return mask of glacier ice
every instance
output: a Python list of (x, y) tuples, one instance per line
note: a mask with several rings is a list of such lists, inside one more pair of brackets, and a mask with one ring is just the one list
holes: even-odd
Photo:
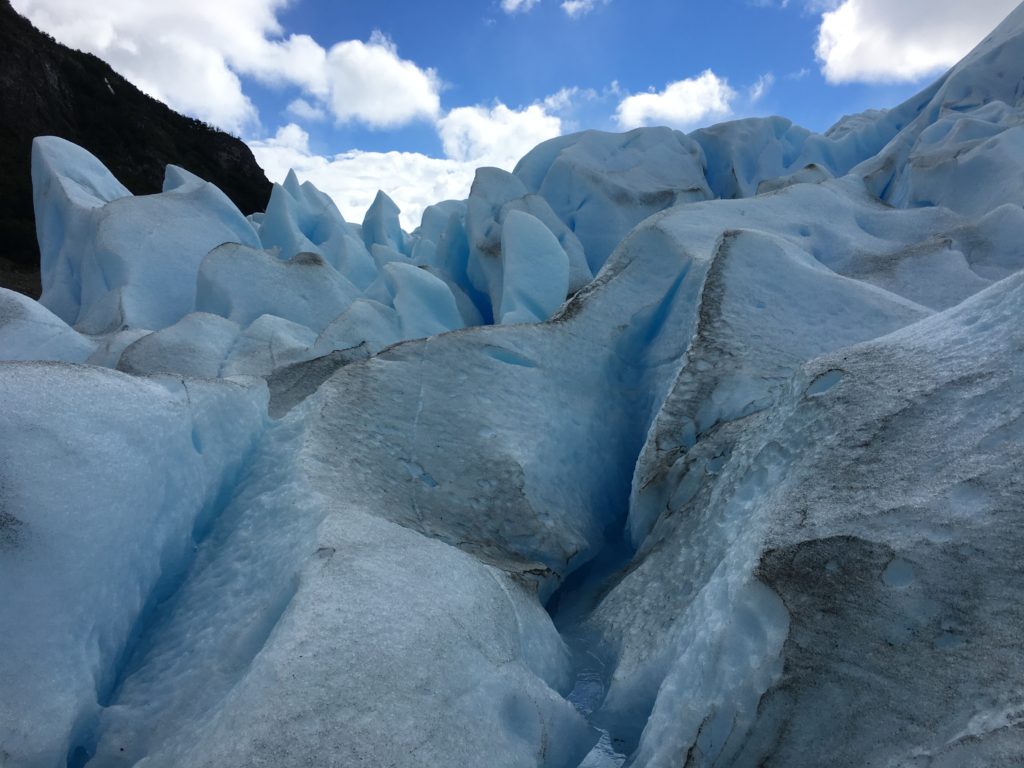
[(122, 351), (117, 364), (118, 370), (135, 374), (169, 373), (196, 378), (218, 378), (221, 374), (223, 361), (236, 342), (241, 330), (238, 324), (222, 317), (202, 312), (195, 312), (186, 316), (172, 326), (147, 334), (130, 344)]
[[(5, 363), (0, 372), (2, 395), (2, 497), (0, 577), (5, 587), (0, 607), (0, 677), (3, 681), (0, 714), (5, 759), (24, 765), (58, 764), (74, 750), (74, 742), (96, 717), (114, 686), (118, 659), (132, 643), (142, 617), (171, 591), (193, 552), (193, 543), (217, 513), (223, 489), (229, 488), (263, 426), (267, 395), (262, 380), (212, 381), (133, 377), (96, 367), (49, 362)], [(45, 429), (37, 419), (45, 411), (56, 415), (61, 425)]]
[(348, 307), (359, 295), (359, 290), (315, 253), (300, 253), (283, 262), (272, 252), (235, 243), (225, 243), (209, 251), (198, 269), (194, 306), (197, 311), (215, 314), (246, 326), (265, 313), (277, 316), (319, 332)]
[(535, 216), (516, 210), (511, 210), (504, 221), (501, 238), (502, 254), (502, 293), (496, 314), (502, 324), (521, 322), (540, 322), (551, 316), (562, 304), (568, 291), (569, 277), (569, 260), (557, 239)]
[(455, 298), (447, 285), (428, 271), (407, 263), (393, 262), (383, 266), (383, 277), (399, 320), (400, 330), (403, 338), (416, 338), (434, 335), (462, 327), (462, 317), (458, 309)]
[(706, 162), (701, 147), (689, 137), (666, 128), (635, 129), (622, 135), (589, 131), (544, 142), (521, 159), (514, 172), (526, 188), (544, 199), (580, 240), (592, 272), (596, 273), (629, 230), (645, 218), (676, 203), (712, 198), (706, 176)]
[(292, 173), (274, 189), (266, 212), (243, 218), (217, 189), (182, 168), (168, 167), (163, 193), (135, 198), (87, 152), (53, 136), (35, 140), (32, 164), (44, 289), (40, 303), (0, 290), (0, 764), (13, 766), (344, 765), (615, 766), (1004, 765), (1024, 752), (1019, 512), (1024, 498), (1024, 200), (1021, 196), (1023, 7), (957, 66), (902, 106), (848, 117), (820, 135), (780, 118), (738, 120), (685, 134), (664, 128), (558, 137), (531, 150), (512, 172), (480, 168), (468, 198), (429, 206), (413, 233), (401, 230), (396, 204), (381, 192), (359, 224), (346, 222), (330, 198)]
[[(531, 215), (543, 224), (557, 240), (569, 263), (569, 282), (566, 292), (578, 290), (592, 278), (592, 272), (586, 261), (582, 245), (572, 230), (559, 219), (543, 197), (530, 194), (520, 179), (514, 175), (496, 168), (482, 168), (477, 171), (467, 203), (465, 218), (465, 231), (469, 249), (466, 258), (466, 275), (471, 285), (469, 295), (477, 297), (477, 306), (485, 318), (500, 318), (500, 307), (504, 288), (503, 279), (505, 264), (502, 238), (505, 220), (513, 211)], [(562, 259), (556, 250), (555, 258)]]
[(0, 288), (0, 360), (51, 360), (78, 363), (85, 362), (96, 350), (96, 342), (77, 332), (62, 320), (40, 304), (19, 293)]
[(318, 355), (326, 354), (333, 349), (344, 349), (354, 347), (365, 342), (373, 352), (378, 352), (382, 349), (401, 340), (402, 334), (398, 313), (391, 306), (365, 298), (359, 298), (352, 303), (347, 310), (337, 317), (316, 339), (315, 348)]
[(47, 272), (41, 303), (79, 331), (94, 334), (116, 331), (126, 325), (154, 330), (171, 325), (193, 309), (196, 289), (195, 270), (211, 248), (225, 242), (237, 242), (254, 247), (260, 245), (250, 224), (219, 189), (192, 176), (187, 180), (171, 171), (173, 180), (162, 194), (131, 197), (89, 153), (59, 138), (47, 137), (33, 143), (33, 182), (43, 271)]

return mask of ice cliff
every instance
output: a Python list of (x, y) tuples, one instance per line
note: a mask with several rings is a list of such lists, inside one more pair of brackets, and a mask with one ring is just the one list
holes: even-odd
[(616, 134), (585, 132), (540, 144), (511, 173), (480, 168), (468, 199), (431, 206), (415, 233), (401, 230), (396, 205), (381, 193), (360, 224), (346, 222), (328, 197), (293, 175), (274, 189), (266, 212), (245, 218), (216, 187), (172, 165), (161, 194), (135, 197), (86, 151), (54, 137), (34, 141), (32, 169), (44, 291), (39, 302), (0, 289), (0, 765), (9, 768), (64, 766), (455, 766), (585, 768), (628, 766), (1006, 766), (1024, 754), (1024, 528), (1024, 6), (940, 81), (896, 109), (848, 118), (821, 136), (776, 117), (726, 123), (686, 135), (663, 128)]

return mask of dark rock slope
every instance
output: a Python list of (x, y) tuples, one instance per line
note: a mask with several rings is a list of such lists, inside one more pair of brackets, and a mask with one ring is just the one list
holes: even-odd
[(62, 46), (13, 10), (8, 0), (0, 0), (0, 243), (0, 285), (39, 297), (39, 256), (34, 224), (30, 171), (31, 140), (37, 135), (57, 135), (81, 145), (100, 158), (135, 195), (160, 192), (166, 164), (177, 164), (220, 187), (244, 213), (265, 210), (271, 186), (246, 145), (238, 139), (175, 112), (140, 91), (95, 56)]

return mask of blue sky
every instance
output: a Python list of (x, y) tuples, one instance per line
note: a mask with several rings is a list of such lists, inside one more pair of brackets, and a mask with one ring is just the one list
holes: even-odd
[[(556, 2), (539, 2), (528, 12), (502, 13), (499, 3), (454, 2), (442, 20), (425, 4), (391, 1), (368, 3), (340, 2), (325, 9), (322, 2), (297, 2), (279, 17), (287, 29), (316, 36), (325, 24), (345, 38), (366, 40), (379, 29), (397, 45), (400, 56), (437, 70), (447, 86), (440, 97), (447, 108), (498, 101), (519, 108), (570, 87), (605, 94), (615, 82), (625, 92), (641, 92), (700, 74), (709, 68), (736, 88), (750, 88), (768, 73), (776, 80), (758, 105), (745, 105), (750, 114), (782, 114), (812, 129), (823, 130), (847, 112), (896, 103), (916, 91), (918, 83), (827, 85), (814, 56), (820, 16), (799, 8), (758, 7), (742, 0), (686, 3), (679, 0), (622, 0), (598, 6), (585, 17), (569, 17)], [(401, 133), (361, 130), (355, 124), (338, 131), (333, 125), (314, 132), (328, 146), (340, 140), (368, 149), (409, 149), (437, 153), (442, 151), (436, 133), (423, 126)], [(614, 97), (578, 101), (572, 116), (580, 126), (616, 130)], [(269, 109), (283, 110), (287, 102), (268, 90), (263, 96)]]
[(1016, 5), (1015, 0), (769, 0), (366, 0), (107, 0), (14, 0), (13, 6), (64, 43), (98, 54), (142, 89), (182, 111), (232, 131), (247, 141), (272, 180), (279, 181), (290, 166), (333, 195), (347, 217), (357, 220), (379, 185), (403, 207), (405, 225), (413, 227), (423, 206), (445, 197), (465, 197), (474, 167), (486, 164), (511, 168), (516, 159), (541, 139), (583, 128), (621, 130), (639, 125), (667, 124), (686, 130), (727, 119), (780, 114), (814, 130), (824, 130), (844, 114), (897, 105), (963, 56)]

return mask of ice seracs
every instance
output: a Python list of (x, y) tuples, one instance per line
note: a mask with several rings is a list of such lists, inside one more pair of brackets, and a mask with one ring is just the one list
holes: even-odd
[(647, 217), (676, 203), (707, 199), (713, 196), (705, 177), (706, 163), (700, 145), (681, 133), (664, 128), (635, 129), (627, 134), (611, 134), (594, 131), (553, 139), (541, 144), (521, 159), (514, 172), (526, 189), (547, 201), (555, 212), (578, 237), (586, 255), (590, 270), (596, 274), (617, 245), (634, 226)]
[(174, 171), (164, 193), (133, 198), (92, 155), (62, 139), (49, 137), (33, 143), (33, 178), (44, 283), (43, 304), (68, 323), (85, 332), (95, 334), (115, 331), (126, 325), (156, 330), (176, 322), (194, 308), (196, 268), (211, 248), (229, 240), (255, 247), (260, 244), (252, 227), (222, 192), (212, 185)]
[(517, 210), (511, 210), (506, 217), (502, 229), (502, 292), (497, 314), (502, 324), (521, 322), (540, 322), (551, 316), (564, 301), (569, 287), (569, 260), (557, 239), (537, 218)]

